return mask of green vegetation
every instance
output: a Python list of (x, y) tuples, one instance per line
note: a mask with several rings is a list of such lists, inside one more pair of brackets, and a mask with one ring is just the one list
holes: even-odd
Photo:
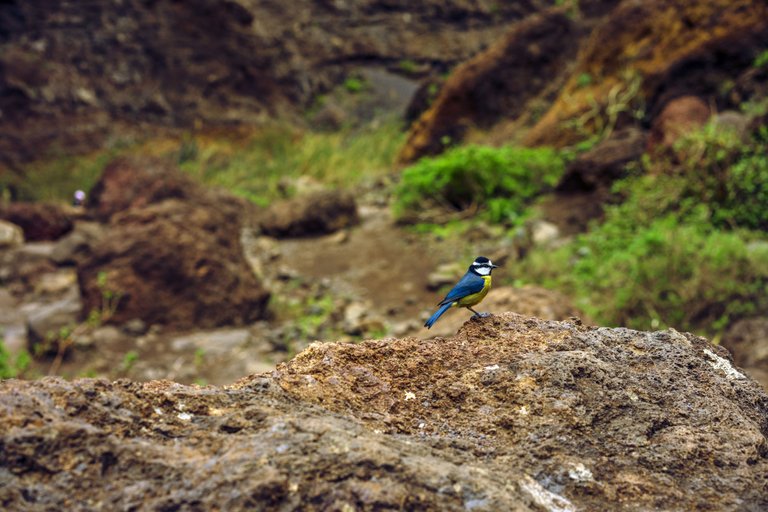
[(271, 126), (241, 141), (209, 140), (198, 140), (197, 156), (183, 162), (181, 168), (205, 183), (226, 188), (243, 197), (263, 205), (293, 192), (284, 185), (293, 178), (305, 177), (336, 186), (352, 186), (367, 178), (382, 176), (390, 173), (395, 156), (405, 137), (399, 123), (393, 121), (354, 130), (349, 129), (332, 133), (303, 131), (286, 126)]
[(585, 72), (580, 74), (579, 74), (577, 78), (577, 82), (578, 87), (585, 87), (592, 84), (594, 80), (591, 74)]
[(538, 250), (522, 263), (519, 274), (534, 282), (557, 288), (574, 297), (581, 308), (599, 323), (646, 329), (667, 326), (716, 334), (734, 320), (758, 311), (768, 311), (768, 237), (764, 234), (768, 223), (768, 155), (764, 128), (746, 144), (734, 133), (708, 126), (678, 142), (671, 155), (644, 161), (645, 175), (625, 179), (615, 189), (626, 197), (623, 203), (607, 207), (605, 221), (558, 250)]
[(752, 66), (756, 68), (768, 67), (768, 48), (757, 55)]
[(348, 92), (353, 93), (358, 93), (362, 91), (365, 87), (365, 83), (362, 79), (355, 77), (348, 77), (344, 82), (344, 87)]
[(7, 174), (0, 178), (0, 191), (9, 185), (17, 187), (19, 199), (30, 201), (71, 201), (74, 192), (79, 189), (88, 190), (93, 186), (100, 175), (105, 165), (119, 153), (115, 150), (107, 150), (79, 157), (69, 156), (34, 163), (25, 169), (23, 180)]
[(411, 74), (416, 72), (418, 69), (418, 64), (414, 61), (409, 59), (405, 59), (398, 62), (398, 66), (403, 72)]
[(35, 163), (26, 169), (23, 181), (11, 175), (0, 176), (0, 193), (9, 185), (15, 186), (24, 200), (55, 200), (69, 202), (75, 189), (91, 190), (106, 164), (116, 157), (137, 154), (171, 158), (187, 172), (207, 184), (226, 188), (241, 196), (263, 205), (293, 192), (284, 185), (293, 178), (306, 177), (334, 186), (352, 186), (363, 180), (390, 174), (397, 151), (403, 143), (405, 135), (400, 122), (395, 119), (373, 123), (365, 127), (334, 132), (314, 132), (279, 124), (266, 126), (252, 133), (235, 136), (207, 135), (186, 135), (180, 139), (153, 139), (142, 143), (126, 144), (89, 155), (48, 160)]
[(481, 210), (486, 219), (495, 222), (514, 224), (523, 218), (526, 209), (533, 199), (556, 184), (563, 172), (565, 163), (564, 155), (550, 148), (533, 148), (464, 146), (452, 149), (437, 157), (422, 159), (402, 173), (401, 182), (396, 192), (395, 212), (400, 217), (431, 207), (440, 207), (449, 211)]
[(130, 371), (139, 359), (139, 355), (137, 351), (133, 350), (129, 350), (131, 351), (126, 352), (123, 359), (121, 366), (121, 370), (126, 373)]
[(0, 379), (14, 378), (23, 375), (28, 368), (31, 362), (31, 355), (25, 350), (18, 353), (15, 358), (9, 353), (5, 345), (4, 339), (0, 336)]

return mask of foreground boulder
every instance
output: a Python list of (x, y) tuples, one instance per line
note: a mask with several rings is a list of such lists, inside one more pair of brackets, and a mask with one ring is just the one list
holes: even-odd
[(181, 328), (247, 324), (264, 316), (269, 294), (254, 275), (243, 254), (240, 237), (250, 213), (249, 208), (242, 200), (222, 193), (208, 190), (190, 181), (176, 169), (154, 161), (138, 160), (119, 160), (108, 166), (91, 196), (88, 209), (95, 217), (109, 222), (108, 228), (98, 239), (98, 244), (78, 255), (78, 279), (83, 296), (85, 314), (94, 310), (106, 313), (112, 322), (121, 323), (138, 318), (149, 324), (160, 324)]
[(0, 383), (0, 505), (9, 510), (96, 508), (164, 510), (208, 509), (355, 510), (763, 510), (768, 506), (764, 475), (768, 472), (768, 394), (732, 364), (726, 351), (694, 336), (671, 331), (648, 333), (624, 329), (588, 328), (565, 322), (543, 321), (508, 313), (469, 322), (452, 338), (423, 341), (414, 339), (315, 344), (271, 374), (253, 375), (225, 388), (184, 386), (161, 380), (142, 384), (123, 381), (45, 379), (37, 382), (7, 381)]

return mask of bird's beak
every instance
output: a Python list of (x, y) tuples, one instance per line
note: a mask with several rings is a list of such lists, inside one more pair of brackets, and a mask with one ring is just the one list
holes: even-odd
[(500, 266), (498, 265), (492, 264), (491, 267), (493, 268), (497, 268)]

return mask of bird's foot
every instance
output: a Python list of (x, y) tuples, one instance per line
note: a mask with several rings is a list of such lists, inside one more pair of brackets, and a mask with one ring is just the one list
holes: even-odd
[(471, 318), (475, 319), (476, 318), (485, 318), (491, 316), (491, 313), (485, 312), (475, 312), (475, 313)]

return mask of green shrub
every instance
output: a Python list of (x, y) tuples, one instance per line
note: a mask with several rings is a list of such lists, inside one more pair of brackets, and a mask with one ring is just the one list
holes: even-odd
[[(675, 145), (673, 159), (663, 158), (647, 164), (649, 174), (660, 177), (657, 183), (649, 182), (659, 190), (657, 194), (647, 190), (641, 197), (655, 197), (667, 206), (667, 211), (675, 209), (683, 214), (693, 206), (703, 205), (708, 209), (712, 225), (722, 228), (768, 229), (768, 136), (763, 128), (747, 143), (734, 131), (711, 124), (677, 141)], [(675, 203), (682, 203), (676, 208)]]
[(554, 186), (564, 171), (565, 160), (562, 154), (550, 148), (534, 148), (465, 146), (452, 149), (437, 157), (425, 158), (403, 171), (396, 193), (395, 213), (399, 217), (431, 207), (439, 207), (453, 211), (461, 211), (477, 207), (485, 211), (489, 219), (494, 222), (514, 222), (519, 219), (532, 199)]
[(606, 207), (605, 221), (556, 251), (535, 250), (521, 265), (520, 272), (529, 279), (561, 290), (575, 298), (579, 306), (597, 322), (645, 329), (668, 326), (714, 335), (738, 318), (768, 312), (768, 235), (768, 158), (765, 148), (765, 130), (746, 140), (734, 132), (711, 125), (681, 139), (667, 155), (646, 158), (643, 164), (647, 174), (626, 179), (613, 188), (624, 197), (623, 203)]
[(0, 379), (4, 379), (17, 377), (25, 372), (30, 365), (31, 361), (31, 357), (27, 351), (23, 350), (17, 354), (15, 361), (5, 346), (4, 340), (0, 336)]
[(545, 285), (558, 288), (575, 297), (579, 306), (590, 316), (600, 323), (644, 329), (670, 326), (686, 330), (700, 330), (714, 334), (736, 319), (768, 307), (768, 241), (754, 233), (716, 230), (708, 222), (706, 209), (699, 209), (698, 214), (682, 220), (672, 213), (653, 220), (646, 225), (635, 225), (622, 216), (623, 208), (610, 209), (606, 222), (556, 252), (536, 251), (521, 267), (522, 274)]

